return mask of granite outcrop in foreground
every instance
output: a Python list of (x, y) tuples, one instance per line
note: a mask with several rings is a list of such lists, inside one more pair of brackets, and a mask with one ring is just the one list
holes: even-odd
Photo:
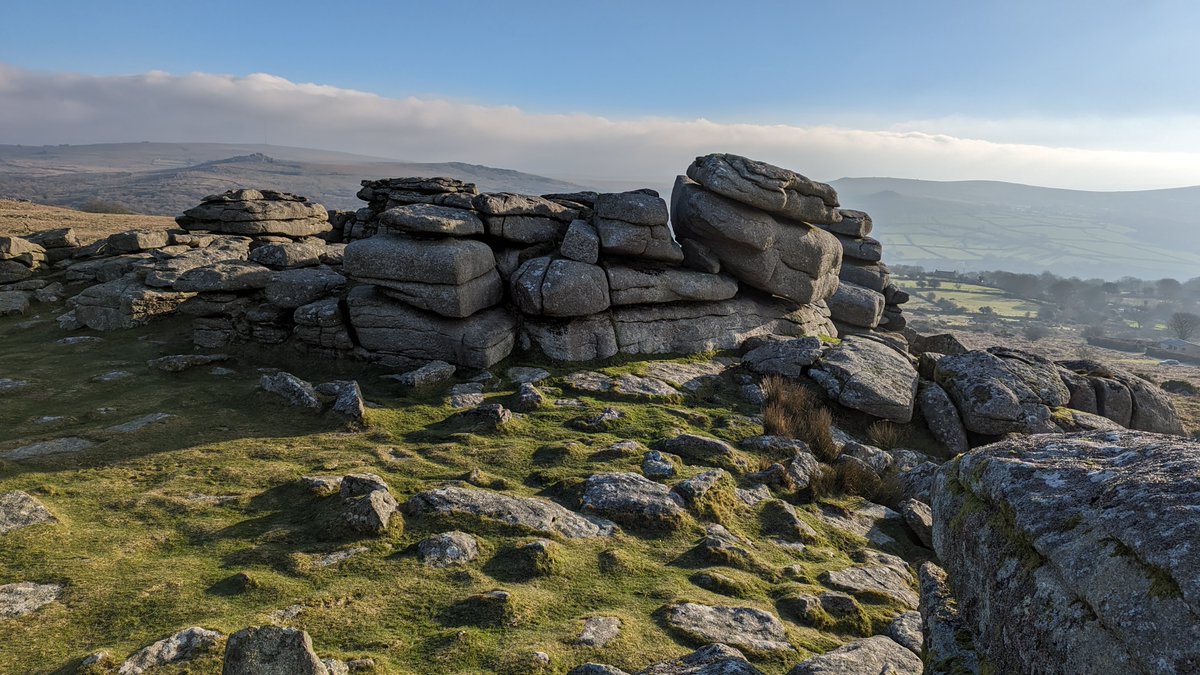
[(932, 489), (933, 545), (951, 579), (960, 611), (981, 654), (1001, 672), (1038, 672), (1050, 663), (1055, 673), (1100, 675), (1108, 673), (1187, 673), (1200, 671), (1200, 550), (1195, 545), (1200, 532), (1200, 444), (1176, 437), (1127, 430), (1076, 434), (1023, 436), (979, 448), (941, 466)]

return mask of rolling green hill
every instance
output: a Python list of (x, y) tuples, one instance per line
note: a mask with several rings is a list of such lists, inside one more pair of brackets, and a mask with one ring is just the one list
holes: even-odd
[(843, 205), (871, 212), (889, 262), (963, 271), (993, 269), (1035, 273), (1048, 270), (1061, 275), (1115, 279), (1127, 275), (1149, 278), (1173, 277), (1184, 279), (1200, 276), (1200, 187), (1134, 192), (1094, 192), (1054, 189), (987, 181), (941, 182), (883, 178), (845, 178), (833, 182)]

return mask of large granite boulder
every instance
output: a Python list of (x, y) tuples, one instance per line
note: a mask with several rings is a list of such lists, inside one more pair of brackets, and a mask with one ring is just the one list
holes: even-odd
[(747, 285), (802, 303), (810, 303), (828, 298), (838, 286), (838, 270), (841, 263), (841, 246), (833, 235), (803, 222), (788, 221), (706, 190), (681, 175), (677, 180), (672, 195), (672, 224), (678, 236), (703, 243), (719, 260), (722, 269)]
[(352, 289), (345, 299), (350, 321), (361, 347), (419, 365), (424, 362), (438, 360), (474, 368), (487, 368), (502, 360), (510, 354), (515, 342), (516, 322), (512, 315), (501, 308), (486, 309), (464, 319), (449, 318), (414, 308), (405, 303), (386, 297), (369, 285)]
[(662, 268), (614, 264), (605, 264), (605, 269), (613, 305), (624, 305), (702, 301), (718, 301), (731, 299), (736, 295), (738, 288), (737, 282), (731, 277), (692, 270), (666, 267)]
[(172, 286), (174, 290), (182, 292), (234, 292), (263, 289), (270, 283), (273, 273), (268, 267), (254, 262), (233, 259), (221, 261), (189, 269), (178, 276)]
[(726, 301), (703, 303), (687, 303), (660, 305), (619, 306), (612, 309), (612, 316), (619, 352), (629, 354), (695, 353), (709, 350), (738, 348), (747, 338), (763, 335), (829, 335), (834, 333), (824, 304), (799, 306), (784, 300), (745, 294)]
[(1051, 408), (1065, 405), (1070, 400), (1070, 394), (1053, 364), (1041, 357), (1016, 350), (993, 348), (986, 351), (972, 351), (943, 357), (937, 362), (934, 378), (956, 404), (966, 429), (979, 434), (996, 435), (1013, 432), (1024, 433), (1051, 433), (1059, 431), (1051, 419)]
[(1103, 416), (1125, 427), (1143, 431), (1181, 435), (1185, 433), (1182, 423), (1169, 399), (1157, 386), (1125, 370), (1093, 360), (1068, 360), (1057, 362), (1061, 376), (1069, 391), (1069, 407)]
[(244, 235), (276, 235), (292, 237), (304, 237), (331, 231), (326, 209), (322, 205), (309, 203), (306, 198), (287, 193), (268, 190), (241, 189), (204, 197), (200, 204), (176, 218), (176, 222), (185, 229)]
[(447, 238), (428, 240), (386, 235), (379, 235), (350, 243), (346, 248), (343, 260), (343, 271), (352, 279), (382, 287), (383, 293), (415, 307), (453, 318), (463, 318), (499, 303), (503, 296), (503, 287), (495, 265), (495, 258), (488, 244), (474, 240)]
[(640, 190), (631, 192), (599, 194), (596, 198), (592, 223), (600, 239), (601, 251), (607, 254), (675, 263), (683, 262), (683, 252), (668, 226), (668, 213), (666, 203), (653, 191)]
[(962, 615), (973, 632), (977, 649), (1000, 672), (1039, 672), (1051, 663), (1056, 674), (1179, 673), (1200, 670), (1200, 548), (1194, 545), (1200, 534), (1200, 444), (1171, 436), (1125, 431), (1019, 437), (976, 449), (942, 466), (936, 477), (932, 497), (934, 547), (951, 579)]
[(884, 419), (905, 423), (911, 421), (919, 377), (911, 362), (903, 355), (883, 342), (864, 336), (851, 335), (842, 339), (840, 343), (825, 351), (817, 364), (811, 367), (808, 374), (823, 387), (832, 399), (844, 406)]
[(427, 204), (409, 204), (390, 208), (380, 213), (378, 221), (378, 233), (383, 234), (395, 234), (412, 233), (451, 236), (475, 236), (484, 234), (484, 225), (481, 219), (472, 211), (456, 208)]
[(579, 211), (542, 197), (506, 193), (481, 194), (473, 199), (474, 208), (483, 215), (488, 235), (521, 244), (534, 244), (561, 241), (570, 223), (579, 216)]
[(842, 280), (834, 294), (826, 300), (833, 320), (861, 328), (871, 329), (878, 326), (883, 315), (885, 304), (885, 300), (882, 293)]
[(608, 281), (604, 270), (598, 266), (570, 259), (553, 259), (549, 257), (538, 257), (530, 260), (521, 265), (513, 275), (510, 282), (513, 301), (524, 314), (559, 317), (584, 316), (599, 313), (609, 308), (610, 302)]
[(79, 324), (100, 331), (107, 331), (131, 328), (174, 313), (182, 304), (196, 293), (168, 291), (149, 287), (134, 278), (125, 277), (88, 287), (74, 298), (74, 313)]
[(922, 380), (919, 385), (917, 400), (918, 407), (932, 435), (952, 454), (959, 454), (967, 451), (969, 447), (967, 435), (958, 411), (953, 402), (943, 388), (934, 382)]
[(687, 176), (712, 192), (758, 209), (790, 219), (817, 224), (839, 222), (843, 216), (836, 208), (838, 204), (836, 192), (831, 186), (811, 180), (795, 172), (762, 162), (731, 154), (710, 154), (696, 159), (687, 169)]

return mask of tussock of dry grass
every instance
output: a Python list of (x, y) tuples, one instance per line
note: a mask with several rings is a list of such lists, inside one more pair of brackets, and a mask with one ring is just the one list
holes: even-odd
[(833, 416), (812, 390), (797, 382), (778, 376), (769, 376), (762, 381), (767, 400), (763, 415), (765, 431), (770, 434), (790, 437), (805, 441), (817, 458), (824, 462), (832, 462), (840, 452), (832, 437)]
[(886, 450), (901, 447), (906, 443), (908, 432), (905, 426), (884, 420), (880, 420), (869, 425), (866, 430), (867, 440), (873, 446)]

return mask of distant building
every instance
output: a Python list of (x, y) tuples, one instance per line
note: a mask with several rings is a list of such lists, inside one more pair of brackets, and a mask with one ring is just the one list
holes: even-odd
[(1167, 338), (1160, 341), (1158, 347), (1160, 351), (1168, 352), (1182, 356), (1200, 359), (1200, 344), (1176, 338)]

